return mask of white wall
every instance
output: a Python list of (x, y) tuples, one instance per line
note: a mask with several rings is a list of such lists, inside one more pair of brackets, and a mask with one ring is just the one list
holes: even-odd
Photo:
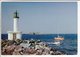
[(13, 40), (13, 34), (12, 33), (8, 33), (8, 40)]
[(17, 35), (17, 39), (21, 39), (21, 34), (19, 32)]

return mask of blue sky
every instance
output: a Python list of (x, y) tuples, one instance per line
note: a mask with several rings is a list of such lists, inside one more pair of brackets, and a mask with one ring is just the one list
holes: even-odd
[(18, 1), (78, 1), (76, 0), (2, 0), (5, 1), (9, 1), (7, 2), (12, 1), (10, 2), (15, 1), (13, 2)]
[(33, 32), (48, 33), (77, 33), (77, 3), (75, 2), (31, 2), (33, 3), (29, 2), (9, 2), (11, 3), (7, 2), (3, 2), (2, 5), (2, 33), (7, 33), (7, 31), (13, 31), (13, 13), (17, 10), (19, 14), (20, 18), (18, 23), (19, 25), (19, 30), (23, 32), (24, 33)]

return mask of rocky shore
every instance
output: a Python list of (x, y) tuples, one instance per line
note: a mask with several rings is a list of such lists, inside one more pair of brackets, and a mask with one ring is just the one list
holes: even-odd
[(45, 43), (40, 40), (32, 40), (34, 39), (28, 40), (22, 40), (18, 39), (16, 40), (1, 40), (1, 54), (4, 55), (62, 55), (66, 54), (62, 52), (57, 50), (57, 49), (52, 48), (50, 47)]

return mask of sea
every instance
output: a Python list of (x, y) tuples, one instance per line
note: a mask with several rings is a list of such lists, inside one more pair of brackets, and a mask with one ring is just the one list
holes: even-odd
[[(62, 52), (63, 52), (68, 55), (77, 55), (77, 44), (78, 46), (77, 41), (78, 43), (77, 37), (78, 39), (77, 34), (22, 34), (22, 40), (28, 40), (32, 39), (36, 40), (40, 40), (48, 44), (49, 47), (55, 48), (56, 49)], [(58, 36), (57, 35), (64, 37), (63, 43), (60, 45), (49, 44), (47, 43), (50, 43), (54, 42), (54, 38)], [(8, 38), (8, 34), (2, 34), (1, 37), (3, 40), (7, 39)]]

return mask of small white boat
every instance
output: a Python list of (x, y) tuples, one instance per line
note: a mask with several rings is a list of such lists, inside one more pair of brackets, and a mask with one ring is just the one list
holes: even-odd
[(58, 45), (62, 44), (62, 42), (64, 39), (65, 38), (58, 35), (59, 36), (54, 38), (54, 43), (52, 44)]
[(65, 38), (58, 35), (58, 37), (55, 37), (54, 40), (59, 41), (65, 40), (63, 39)]

